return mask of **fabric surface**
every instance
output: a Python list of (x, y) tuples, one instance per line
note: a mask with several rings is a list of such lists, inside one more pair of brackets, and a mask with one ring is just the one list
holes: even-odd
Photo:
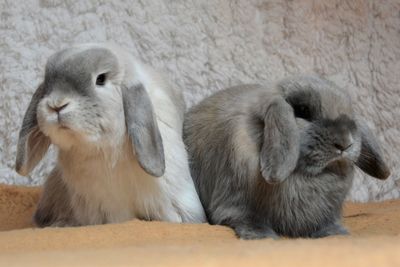
[(241, 0), (135, 1), (117, 0), (113, 1), (33, 0), (1, 0), (0, 7), (0, 182), (12, 184), (40, 184), (49, 172), (50, 167), (54, 162), (54, 152), (28, 177), (20, 177), (13, 171), (19, 127), (31, 96), (43, 76), (46, 59), (53, 53), (74, 43), (93, 42), (110, 40), (126, 48), (139, 58), (166, 73), (172, 83), (183, 90), (189, 107), (211, 93), (226, 87), (243, 83), (256, 83), (272, 82), (291, 74), (318, 73), (332, 80), (349, 91), (354, 101), (355, 108), (367, 121), (382, 143), (385, 157), (392, 170), (392, 176), (385, 182), (374, 180), (358, 172), (349, 198), (357, 201), (380, 200), (400, 197), (399, 159), (400, 139), (399, 101), (400, 67), (400, 2), (396, 0), (381, 1), (367, 0), (321, 0), (283, 1)]
[(308, 239), (291, 239), (247, 241), (237, 239), (232, 230), (226, 227), (203, 224), (176, 224), (161, 222), (130, 221), (125, 223), (71, 228), (49, 228), (39, 229), (31, 228), (30, 219), (40, 193), (40, 188), (31, 188), (0, 185), (0, 266), (171, 266), (300, 266), (348, 266), (357, 267), (396, 266), (400, 265), (400, 200), (366, 204), (346, 204), (344, 219), (345, 224), (353, 235), (344, 237), (332, 237), (314, 240)]

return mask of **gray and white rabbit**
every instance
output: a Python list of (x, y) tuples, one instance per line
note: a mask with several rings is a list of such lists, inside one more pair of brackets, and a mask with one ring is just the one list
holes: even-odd
[(182, 138), (183, 115), (185, 107), (181, 93), (166, 83), (158, 74), (126, 52), (112, 44), (82, 44), (63, 50), (50, 57), (46, 65), (45, 77), (34, 94), (25, 115), (19, 137), (16, 164), (16, 171), (22, 175), (27, 175), (45, 155), (50, 144), (54, 144), (58, 149), (58, 162), (44, 184), (44, 191), (34, 216), (35, 223), (39, 226), (73, 226), (121, 222), (134, 218), (175, 222), (204, 222), (206, 218), (190, 174), (188, 159)]
[(274, 86), (248, 85), (233, 87), (217, 93), (203, 101), (188, 112), (184, 124), (184, 140), (189, 152), (192, 175), (210, 223), (227, 225), (234, 229), (237, 235), (244, 239), (253, 239), (282, 236), (297, 237), (321, 237), (348, 233), (341, 223), (342, 204), (352, 184), (355, 165), (371, 176), (381, 179), (387, 178), (390, 173), (383, 159), (377, 142), (368, 127), (357, 118), (353, 111), (351, 100), (347, 93), (329, 81), (316, 76), (299, 76), (284, 80)]

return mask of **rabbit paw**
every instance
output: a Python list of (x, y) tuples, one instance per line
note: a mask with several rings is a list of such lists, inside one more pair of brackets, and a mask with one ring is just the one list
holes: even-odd
[(234, 228), (235, 232), (240, 239), (248, 240), (257, 239), (262, 239), (267, 238), (278, 239), (279, 237), (270, 227), (266, 226), (262, 228), (254, 227), (250, 225), (239, 225)]
[(340, 223), (333, 223), (322, 228), (316, 232), (315, 232), (311, 234), (311, 238), (320, 238), (335, 235), (349, 235), (349, 233), (347, 229), (343, 227)]

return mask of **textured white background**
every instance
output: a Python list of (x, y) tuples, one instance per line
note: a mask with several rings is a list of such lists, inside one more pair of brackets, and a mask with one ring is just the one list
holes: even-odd
[[(153, 1), (147, 0), (128, 1), (116, 0), (112, 1), (10, 0), (0, 0), (0, 182), (22, 184), (40, 184), (48, 172), (51, 159), (34, 171), (30, 177), (20, 177), (13, 171), (16, 149), (17, 135), (23, 115), (33, 92), (42, 78), (46, 59), (55, 51), (75, 43), (111, 40), (125, 47), (142, 60), (165, 72), (173, 83), (184, 90), (188, 106), (192, 105), (213, 92), (228, 86), (241, 83), (275, 81), (287, 75), (314, 72), (324, 75), (349, 91), (359, 112), (364, 116), (383, 144), (385, 156), (392, 169), (392, 176), (385, 182), (377, 181), (358, 173), (350, 198), (360, 201), (377, 200), (400, 197), (399, 158), (400, 140), (399, 136), (400, 90), (400, 1), (323, 0), (275, 1), (248, 0), (238, 1), (220, 0)], [(48, 158), (55, 158), (53, 153)]]

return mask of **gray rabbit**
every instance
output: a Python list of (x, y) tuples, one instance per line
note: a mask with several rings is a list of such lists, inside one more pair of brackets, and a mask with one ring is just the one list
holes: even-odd
[(192, 175), (210, 223), (230, 226), (241, 239), (256, 239), (268, 237), (276, 238), (280, 236), (317, 238), (332, 235), (341, 235), (349, 233), (341, 224), (342, 204), (351, 186), (356, 166), (371, 176), (384, 180), (391, 174), (385, 163), (376, 139), (366, 125), (354, 114), (350, 98), (346, 92), (331, 82), (316, 76), (299, 76), (284, 80), (273, 86), (247, 85), (233, 87), (217, 93), (206, 99), (190, 110), (186, 116), (184, 126), (184, 138), (190, 157)]

